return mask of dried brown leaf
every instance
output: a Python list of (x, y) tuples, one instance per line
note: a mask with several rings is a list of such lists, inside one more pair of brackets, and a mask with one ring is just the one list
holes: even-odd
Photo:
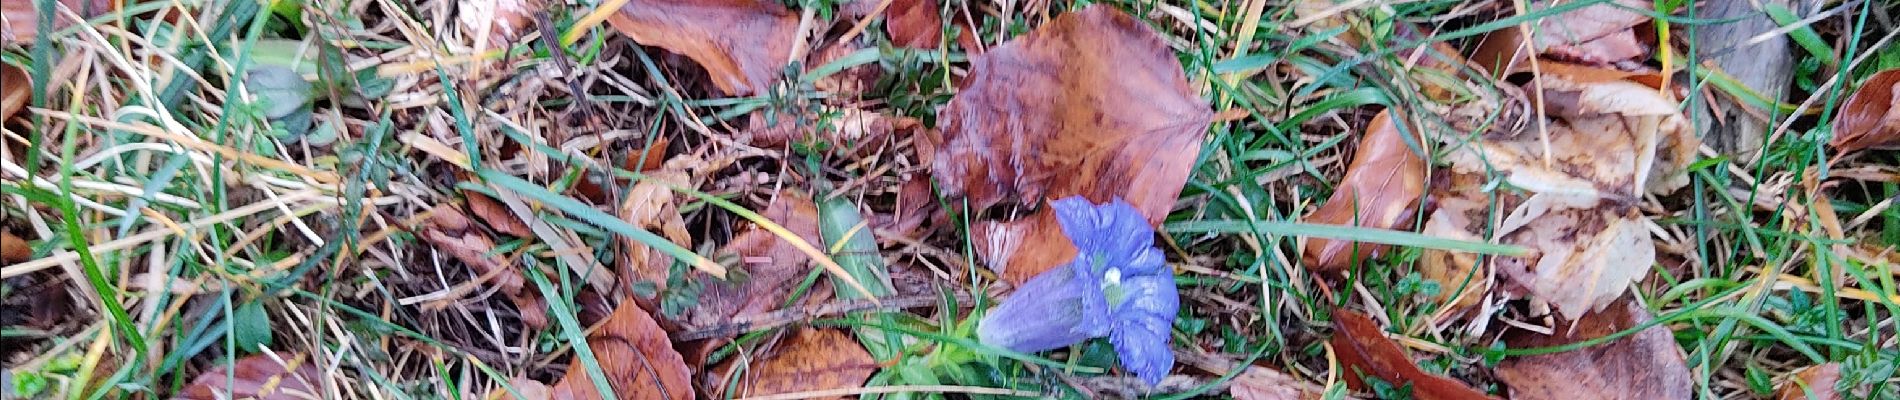
[[(939, 13), (940, 7), (936, 0), (892, 0), (885, 12), (886, 18), (885, 27), (894, 46), (921, 49), (935, 49), (942, 40), (942, 19)], [(879, 0), (869, 0), (874, 3)]]
[(1495, 399), (1459, 381), (1425, 372), (1418, 368), (1414, 361), (1369, 318), (1357, 312), (1336, 308), (1332, 314), (1335, 320), (1335, 331), (1329, 342), (1334, 349), (1344, 370), (1344, 379), (1352, 389), (1364, 392), (1370, 389), (1361, 376), (1373, 376), (1396, 385), (1411, 384), (1413, 397), (1422, 400)]
[[(38, 34), (38, 1), (0, 1), (0, 45), (15, 43), (29, 43), (35, 40)], [(58, 2), (76, 14), (84, 18), (89, 18), (115, 9), (113, 0), (59, 0)], [(72, 25), (76, 21), (63, 12), (54, 12), (54, 30), (63, 29)]]
[(485, 28), (489, 36), (488, 47), (493, 48), (507, 47), (513, 41), (526, 35), (532, 29), (531, 25), (536, 13), (544, 11), (546, 4), (544, 0), (460, 0), (456, 16), (465, 32), (471, 36), (480, 35)]
[[(1419, 201), (1425, 190), (1426, 163), (1407, 142), (1418, 143), (1405, 137), (1406, 133), (1393, 121), (1390, 108), (1380, 113), (1371, 120), (1346, 173), (1329, 199), (1304, 220), (1310, 223), (1367, 227), (1381, 229), (1405, 228), (1413, 221)], [(1386, 246), (1348, 241), (1313, 238), (1305, 243), (1302, 255), (1307, 267), (1317, 271), (1335, 271), (1349, 266), (1355, 262), (1376, 257)]]
[[(0, 122), (10, 119), (16, 113), (21, 110), (30, 98), (31, 79), (25, 71), (10, 64), (0, 63)], [(7, 2), (10, 8), (15, 4), (28, 2)]]
[(321, 398), (321, 372), (304, 356), (292, 356), (282, 361), (263, 354), (257, 354), (238, 359), (234, 364), (222, 365), (200, 373), (189, 385), (174, 395), (173, 400), (214, 400), (248, 398), (262, 400), (297, 400)]
[(1781, 384), (1774, 397), (1778, 400), (1837, 400), (1845, 398), (1836, 390), (1840, 380), (1840, 363), (1827, 363), (1801, 369), (1790, 376), (1788, 380)]
[(523, 323), (531, 327), (540, 328), (547, 326), (546, 314), (542, 312), (544, 304), (536, 292), (524, 289), (525, 279), (520, 271), (505, 267), (498, 256), (488, 254), (495, 246), (493, 240), (480, 230), (474, 229), (473, 222), (457, 208), (445, 205), (436, 207), (432, 212), (430, 220), (420, 236), (437, 250), (447, 254), (475, 270), (480, 278), (495, 286), (517, 306)]
[(1325, 395), (1313, 385), (1269, 368), (1254, 366), (1232, 379), (1229, 394), (1236, 400), (1319, 400)]
[(1880, 71), (1866, 79), (1843, 104), (1833, 125), (1833, 138), (1829, 144), (1839, 152), (1845, 153), (1866, 149), (1884, 149), (1900, 147), (1900, 113), (1893, 112), (1896, 96), (1900, 92), (1893, 89), (1900, 81), (1900, 69)]
[[(1478, 304), (1489, 290), (1491, 281), (1489, 271), (1479, 254), (1435, 249), (1424, 249), (1417, 265), (1417, 270), (1423, 278), (1437, 282), (1442, 289), (1435, 300), (1449, 303), (1456, 308), (1465, 308)], [(1435, 237), (1471, 241), (1484, 241), (1473, 232), (1481, 232), (1484, 228), (1483, 222), (1487, 220), (1487, 204), (1480, 200), (1454, 196), (1440, 196), (1436, 206), (1420, 233)], [(1469, 193), (1478, 193), (1483, 179), (1471, 175), (1457, 174), (1480, 182), (1476, 184), (1461, 185), (1451, 184), (1455, 189)], [(1459, 177), (1455, 175), (1452, 180), (1457, 181)]]
[[(1510, 388), (1514, 399), (1688, 399), (1692, 397), (1693, 381), (1683, 353), (1666, 326), (1655, 325), (1629, 336), (1577, 350), (1505, 359), (1497, 368), (1498, 378)], [(1646, 323), (1652, 319), (1648, 311), (1625, 296), (1613, 305), (1569, 323), (1559, 323), (1550, 335), (1522, 330), (1511, 331), (1503, 338), (1511, 348), (1554, 347), (1599, 338)]]
[[(945, 140), (932, 160), (932, 172), (948, 197), (967, 197), (974, 210), (1006, 203), (1037, 209), (1046, 200), (1082, 194), (1096, 203), (1123, 197), (1156, 225), (1167, 215), (1188, 175), (1213, 114), (1186, 79), (1172, 52), (1151, 28), (1110, 6), (1096, 5), (1058, 17), (1023, 36), (972, 58), (969, 77), (960, 91), (939, 113)], [(1020, 243), (1013, 252), (985, 261), (1012, 276), (1031, 276), (1054, 265), (1047, 254), (1074, 251), (1066, 240)]]
[[(1555, 69), (1532, 80), (1535, 96), (1541, 96), (1547, 120), (1516, 131), (1490, 132), (1468, 143), (1462, 135), (1441, 135), (1440, 140), (1455, 150), (1446, 156), (1454, 174), (1496, 174), (1513, 187), (1528, 193), (1497, 209), (1508, 211), (1493, 237), (1501, 242), (1531, 248), (1527, 257), (1493, 257), (1493, 268), (1513, 295), (1528, 295), (1555, 306), (1563, 315), (1575, 317), (1613, 301), (1633, 282), (1643, 279), (1654, 260), (1654, 247), (1643, 215), (1634, 206), (1644, 194), (1666, 194), (1688, 183), (1683, 170), (1694, 158), (1698, 142), (1670, 93), (1655, 88), (1639, 76), (1616, 71), (1549, 63)], [(1428, 265), (1442, 278), (1466, 274), (1470, 270), (1451, 266), (1469, 261), (1448, 259), (1449, 253), (1427, 254)], [(1484, 232), (1468, 218), (1464, 221), (1427, 222), (1442, 236), (1450, 235), (1453, 226), (1465, 226), (1466, 239)], [(1473, 190), (1459, 194), (1481, 204), (1486, 196)], [(1456, 215), (1436, 212), (1432, 219)]]
[(32, 256), (32, 251), (28, 242), (23, 239), (8, 232), (0, 232), (0, 260), (8, 264), (18, 263), (27, 261)]
[[(774, 234), (761, 228), (754, 227), (741, 232), (718, 253), (725, 255), (737, 256), (744, 274), (729, 281), (706, 278), (699, 281), (704, 285), (697, 306), (687, 311), (685, 318), (687, 326), (712, 326), (725, 321), (735, 315), (759, 313), (778, 309), (788, 294), (810, 270), (810, 260), (808, 256)], [(798, 235), (809, 243), (823, 243), (819, 237), (817, 208), (810, 200), (794, 194), (783, 193), (761, 212), (763, 216)]]
[(467, 200), (469, 212), (492, 228), (497, 232), (519, 238), (527, 238), (535, 236), (530, 227), (500, 202), (482, 193), (467, 190), (463, 190), (463, 194)]
[[(686, 227), (682, 214), (677, 209), (678, 197), (668, 185), (689, 187), (690, 171), (705, 163), (689, 155), (683, 155), (668, 161), (661, 169), (647, 172), (647, 178), (635, 184), (629, 191), (619, 207), (619, 216), (634, 226), (653, 232), (676, 244), (690, 245), (692, 238)], [(659, 291), (665, 290), (673, 258), (658, 250), (630, 238), (622, 238), (622, 244), (625, 248), (622, 275), (629, 280), (654, 284)], [(634, 163), (639, 154), (632, 154), (628, 162)]]
[[(599, 329), (589, 336), (588, 342), (601, 369), (617, 398), (641, 400), (693, 399), (693, 389), (690, 385), (689, 372), (683, 359), (674, 349), (666, 333), (646, 310), (631, 303), (622, 303)], [(559, 400), (597, 400), (603, 398), (596, 388), (580, 359), (576, 357), (569, 365), (566, 376), (553, 387), (553, 398)]]
[(517, 397), (505, 389), (499, 388), (491, 392), (487, 398), (497, 400), (551, 400), (553, 395), (552, 388), (540, 382), (521, 377), (509, 379), (509, 384), (523, 396)]
[[(1607, 65), (1648, 55), (1649, 49), (1639, 38), (1634, 28), (1650, 20), (1648, 16), (1631, 10), (1653, 9), (1654, 5), (1645, 0), (1614, 0), (1538, 19), (1533, 27), (1535, 35), (1528, 35), (1517, 26), (1496, 30), (1482, 38), (1470, 58), (1497, 76), (1513, 72), (1532, 70), (1530, 58), (1536, 56), (1553, 60), (1594, 65)], [(1541, 1), (1532, 4), (1528, 11), (1535, 13), (1558, 4), (1554, 1)], [(1535, 36), (1534, 45), (1526, 47), (1526, 36)]]
[(764, 93), (777, 80), (781, 70), (790, 60), (798, 17), (774, 0), (630, 0), (607, 20), (613, 27), (641, 44), (660, 47), (688, 57), (706, 69), (714, 85), (726, 95), (744, 95)]
[[(838, 389), (859, 388), (878, 368), (877, 362), (859, 343), (844, 332), (836, 329), (802, 328), (794, 331), (771, 349), (770, 353), (751, 359), (749, 366), (738, 379), (735, 397), (750, 397)], [(729, 374), (733, 373), (729, 361), (721, 373), (712, 374), (715, 389), (714, 398), (723, 398)], [(839, 400), (844, 397), (828, 397)]]

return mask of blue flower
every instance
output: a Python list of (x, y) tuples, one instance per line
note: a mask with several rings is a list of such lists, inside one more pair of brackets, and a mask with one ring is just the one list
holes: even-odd
[(1079, 253), (1067, 264), (1041, 273), (1024, 284), (980, 322), (977, 334), (982, 342), (1021, 352), (1038, 352), (1069, 346), (1091, 338), (1108, 337), (1125, 368), (1153, 386), (1171, 369), (1175, 358), (1170, 345), (1170, 329), (1179, 305), (1176, 285), (1162, 253), (1153, 244), (1154, 232), (1141, 212), (1119, 198), (1098, 206), (1077, 195), (1052, 202), (1059, 223)]

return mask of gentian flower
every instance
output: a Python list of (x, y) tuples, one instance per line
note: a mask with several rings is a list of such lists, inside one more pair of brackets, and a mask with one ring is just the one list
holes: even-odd
[(982, 320), (976, 332), (982, 342), (1020, 352), (1033, 353), (1069, 346), (1093, 338), (1107, 336), (1125, 368), (1153, 386), (1172, 368), (1175, 359), (1170, 344), (1171, 325), (1180, 304), (1171, 269), (1166, 264), (1162, 252), (1153, 245), (1154, 232), (1141, 212), (1119, 198), (1098, 206), (1077, 195), (1051, 202), (1063, 231), (1079, 252), (1070, 263), (1045, 271), (1026, 282)]

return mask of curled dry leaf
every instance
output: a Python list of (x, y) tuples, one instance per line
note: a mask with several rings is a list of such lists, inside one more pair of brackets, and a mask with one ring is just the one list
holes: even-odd
[(692, 59), (706, 69), (714, 85), (726, 95), (762, 94), (777, 80), (783, 66), (790, 60), (798, 17), (774, 0), (630, 0), (607, 20), (613, 27), (641, 44), (660, 47)]
[[(1648, 16), (1632, 10), (1648, 10), (1656, 7), (1647, 0), (1613, 0), (1538, 19), (1533, 27), (1535, 40), (1526, 49), (1526, 35), (1521, 28), (1515, 26), (1494, 31), (1481, 39), (1471, 58), (1496, 75), (1532, 69), (1528, 60), (1535, 55), (1555, 60), (1595, 65), (1606, 65), (1645, 56), (1649, 51), (1634, 28), (1650, 20)], [(1532, 4), (1527, 11), (1534, 13), (1559, 5), (1562, 1), (1540, 1)]]
[[(1214, 114), (1187, 81), (1171, 50), (1151, 28), (1112, 7), (1097, 5), (1060, 16), (1023, 36), (972, 58), (969, 76), (962, 89), (939, 113), (945, 139), (932, 160), (932, 172), (948, 197), (967, 197), (973, 209), (985, 209), (1006, 203), (1051, 213), (1044, 201), (1081, 194), (1097, 203), (1120, 197), (1134, 205), (1153, 224), (1160, 223), (1172, 206), (1194, 163), (1201, 139)], [(982, 241), (1004, 243), (1013, 249), (979, 249), (993, 266), (1018, 283), (1067, 259), (1050, 255), (1075, 251), (1067, 240), (1046, 240), (1048, 235), (1036, 235), (1027, 242), (993, 239)], [(1059, 231), (1052, 218), (1033, 217), (1008, 224), (1038, 224), (1003, 230), (1022, 233)]]
[[(602, 371), (618, 399), (651, 400), (693, 399), (693, 389), (690, 385), (689, 372), (682, 357), (672, 346), (667, 334), (646, 310), (631, 303), (623, 303), (603, 323), (599, 329), (589, 336), (588, 343)], [(553, 387), (553, 399), (572, 400), (598, 400), (603, 398), (596, 388), (580, 359), (576, 357), (568, 366), (566, 376)]]
[[(1405, 137), (1406, 133), (1393, 121), (1390, 109), (1379, 113), (1370, 122), (1346, 173), (1329, 199), (1319, 208), (1304, 219), (1310, 223), (1367, 227), (1381, 229), (1394, 229), (1409, 225), (1417, 212), (1417, 206), (1425, 188), (1426, 163), (1407, 142), (1420, 143)], [(1347, 267), (1355, 262), (1376, 257), (1386, 246), (1347, 241), (1314, 238), (1306, 241), (1301, 255), (1309, 268), (1320, 271), (1333, 271)]]
[(25, 240), (8, 232), (0, 232), (0, 261), (10, 264), (24, 262), (31, 258), (32, 252), (31, 248)]
[(1776, 400), (1836, 400), (1844, 398), (1837, 388), (1841, 377), (1840, 372), (1841, 365), (1837, 363), (1827, 363), (1801, 369), (1790, 376), (1788, 380), (1781, 384), (1775, 395)]
[(499, 257), (488, 254), (495, 246), (493, 240), (474, 227), (473, 222), (458, 209), (447, 205), (434, 208), (430, 220), (420, 236), (438, 250), (473, 268), (480, 275), (477, 279), (486, 281), (496, 287), (516, 305), (523, 323), (538, 329), (548, 326), (543, 302), (537, 293), (525, 288), (525, 279), (519, 271), (504, 266)]
[[(750, 363), (737, 380), (736, 392), (730, 397), (751, 397), (860, 387), (878, 368), (877, 362), (859, 343), (844, 332), (836, 329), (802, 328), (795, 330), (762, 355), (749, 359)], [(710, 374), (706, 387), (715, 388), (712, 398), (724, 398), (730, 374), (735, 373), (729, 360), (719, 373)]]
[[(1631, 335), (1601, 344), (1570, 351), (1504, 359), (1497, 368), (1498, 378), (1509, 387), (1514, 399), (1688, 399), (1692, 397), (1693, 378), (1685, 362), (1685, 356), (1667, 326), (1655, 325)], [(1649, 322), (1652, 318), (1648, 311), (1626, 296), (1611, 306), (1572, 322), (1559, 323), (1550, 335), (1516, 329), (1502, 338), (1512, 348), (1554, 347), (1603, 337)]]
[(1894, 113), (1895, 95), (1900, 93), (1894, 90), (1894, 86), (1900, 83), (1900, 69), (1881, 71), (1867, 78), (1843, 104), (1833, 125), (1833, 138), (1829, 144), (1839, 152), (1844, 153), (1867, 149), (1887, 149), (1900, 147), (1900, 113)]
[(320, 372), (306, 356), (294, 356), (280, 360), (264, 354), (257, 354), (238, 359), (234, 364), (222, 365), (200, 373), (189, 385), (174, 395), (173, 400), (216, 400), (245, 398), (263, 400), (297, 400), (322, 398)]
[[(1453, 173), (1481, 175), (1494, 171), (1510, 186), (1527, 192), (1521, 201), (1508, 201), (1506, 218), (1493, 234), (1502, 243), (1524, 246), (1534, 251), (1526, 257), (1494, 257), (1493, 266), (1512, 294), (1528, 295), (1555, 306), (1563, 315), (1575, 317), (1613, 301), (1633, 282), (1642, 279), (1653, 262), (1654, 247), (1643, 216), (1635, 205), (1644, 194), (1666, 194), (1688, 183), (1683, 170), (1693, 158), (1698, 142), (1670, 94), (1631, 79), (1608, 79), (1586, 68), (1561, 74), (1553, 73), (1538, 77), (1531, 83), (1545, 102), (1545, 124), (1531, 123), (1519, 130), (1487, 133), (1470, 143), (1461, 135), (1441, 135), (1443, 145), (1456, 149), (1446, 156)], [(1464, 225), (1471, 236), (1480, 234), (1469, 221), (1427, 222), (1445, 228)], [(1461, 194), (1482, 204), (1489, 194), (1472, 191)], [(1457, 213), (1434, 213), (1433, 218), (1452, 217)]]
[(1350, 388), (1363, 392), (1369, 391), (1369, 387), (1361, 376), (1373, 376), (1395, 385), (1412, 385), (1414, 399), (1430, 400), (1495, 399), (1459, 381), (1425, 372), (1417, 367), (1414, 361), (1369, 318), (1357, 312), (1336, 308), (1332, 314), (1335, 320), (1335, 331), (1329, 342), (1338, 356), (1343, 370), (1344, 379)]

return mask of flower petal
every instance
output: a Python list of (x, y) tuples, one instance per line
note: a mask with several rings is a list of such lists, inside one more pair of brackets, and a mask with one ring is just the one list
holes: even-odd
[(1124, 319), (1131, 312), (1138, 312), (1144, 316), (1159, 319), (1162, 325), (1159, 329), (1166, 331), (1169, 321), (1173, 320), (1178, 310), (1179, 302), (1177, 288), (1171, 276), (1143, 276), (1124, 279), (1122, 286), (1127, 296), (1127, 301), (1110, 311), (1116, 320)]
[(980, 323), (977, 332), (980, 342), (1020, 352), (1030, 353), (1065, 347), (1095, 337), (1101, 336), (1108, 330), (1106, 305), (1101, 293), (1090, 280), (1079, 276), (1071, 268), (1056, 268), (1045, 272), (1028, 281), (989, 313)]
[(1135, 318), (1116, 321), (1110, 337), (1110, 342), (1114, 347), (1124, 368), (1133, 373), (1151, 386), (1157, 384), (1172, 367), (1175, 359), (1170, 343), (1168, 321), (1173, 320), (1171, 315), (1168, 319), (1150, 318)]

